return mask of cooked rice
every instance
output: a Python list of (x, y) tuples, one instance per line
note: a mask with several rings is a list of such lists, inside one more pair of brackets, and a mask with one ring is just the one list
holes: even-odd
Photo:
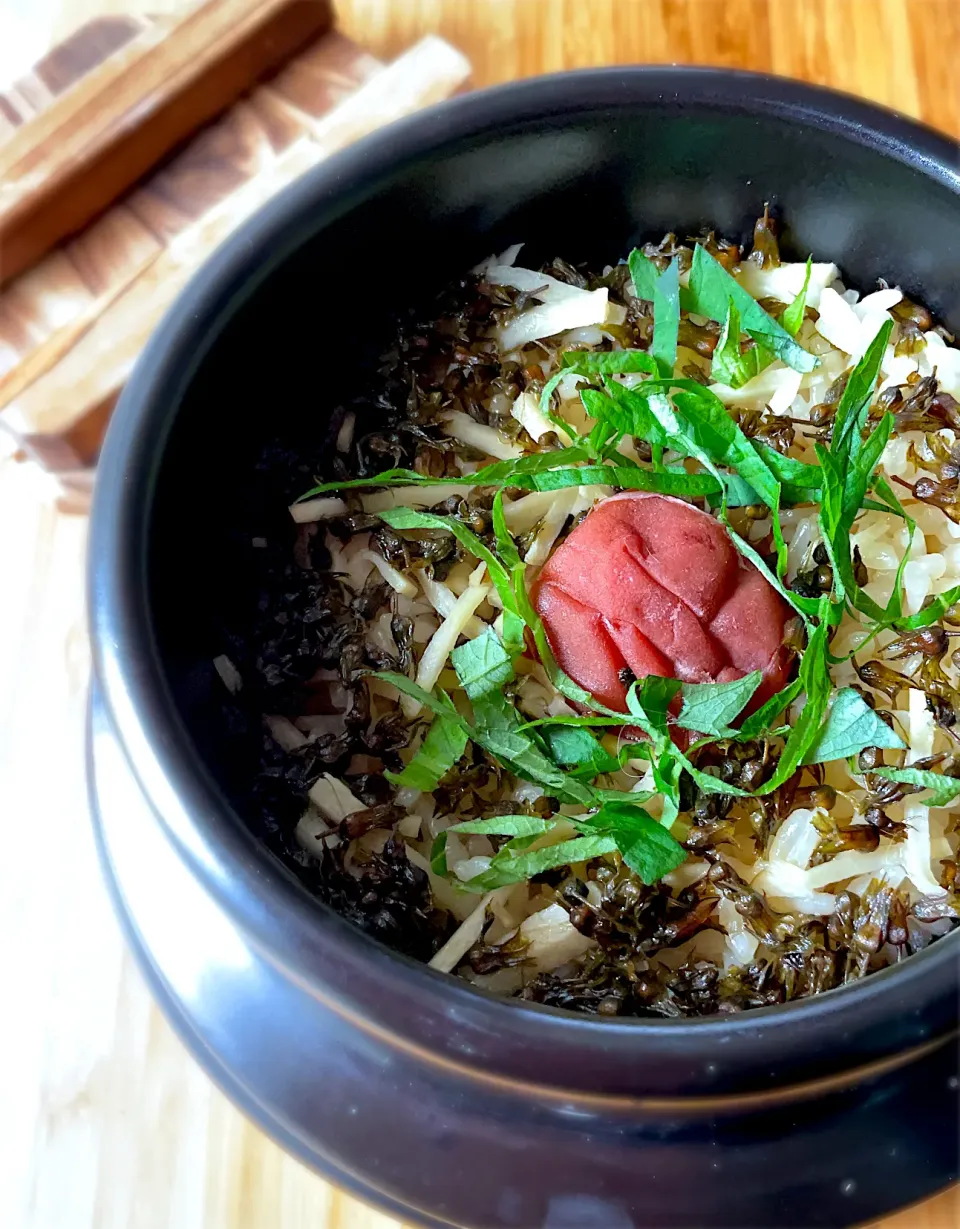
[[(348, 843), (347, 872), (358, 875), (389, 838), (405, 847), (415, 875), (427, 878), (434, 916), (431, 964), (493, 990), (587, 1010), (624, 1011), (623, 961), (613, 974), (589, 924), (621, 916), (646, 937), (631, 957), (636, 983), (660, 988), (649, 997), (649, 1010), (674, 1015), (735, 1008), (813, 992), (898, 960), (950, 927), (958, 917), (950, 868), (959, 844), (955, 810), (925, 806), (910, 794), (882, 806), (888, 826), (872, 849), (836, 839), (836, 831), (868, 825), (864, 774), (843, 759), (826, 764), (820, 781), (838, 793), (832, 812), (810, 804), (811, 778), (803, 801), (760, 832), (747, 807), (735, 806), (723, 841), (670, 873), (659, 888), (642, 888), (613, 854), (536, 882), (509, 885), (478, 897), (461, 886), (488, 868), (497, 846), (489, 837), (448, 833), (445, 878), (430, 868), (434, 840), (457, 823), (508, 804), (534, 812), (545, 791), (506, 772), (480, 774), (460, 803), (457, 789), (391, 791), (382, 826), (348, 839), (342, 822), (371, 805), (350, 790), (357, 764), (342, 756), (311, 784), (295, 837), (311, 858)], [(462, 699), (449, 654), (456, 645), (502, 625), (502, 606), (483, 563), (461, 558), (441, 576), (427, 563), (404, 568), (380, 552), (376, 532), (345, 530), (343, 518), (371, 516), (393, 507), (428, 508), (470, 495), (469, 476), (480, 464), (529, 454), (557, 442), (557, 428), (541, 411), (538, 389), (556, 372), (562, 351), (623, 348), (626, 309), (592, 278), (589, 289), (517, 264), (518, 248), (477, 267), (486, 295), (499, 295), (504, 309), (489, 344), (500, 367), (518, 371), (513, 394), (496, 389), (497, 412), (480, 421), (454, 400), (438, 414), (430, 463), (442, 462), (444, 478), (463, 474), (466, 483), (324, 495), (291, 505), (292, 518), (329, 552), (329, 569), (356, 595), (383, 578), (390, 596), (364, 620), (368, 662), (402, 660), (398, 628), (409, 628), (409, 672), (427, 691), (437, 686)], [(808, 424), (839, 376), (851, 370), (903, 296), (893, 287), (862, 295), (844, 286), (834, 265), (814, 263), (804, 320), (797, 341), (820, 358), (820, 366), (802, 375), (777, 360), (739, 389), (711, 385), (732, 411), (770, 410), (798, 427), (790, 456), (815, 462)], [(936, 463), (934, 435), (948, 454), (958, 441), (952, 427), (893, 435), (880, 463), (919, 526), (903, 578), (905, 615), (960, 583), (960, 522), (904, 489)], [(533, 577), (568, 531), (611, 488), (582, 486), (552, 492), (510, 493), (504, 515)], [(960, 353), (932, 326), (902, 348), (896, 331), (884, 358), (877, 393), (900, 386), (904, 397), (930, 376), (941, 392), (960, 399)], [(852, 539), (870, 576), (865, 592), (882, 605), (889, 599), (909, 533), (896, 517), (867, 510), (856, 521)], [(907, 748), (904, 763), (956, 754), (957, 738), (948, 721), (937, 723), (921, 691), (904, 688), (890, 700), (874, 692), (877, 707), (890, 709)], [(424, 728), (420, 704), (368, 675), (366, 729), (396, 721), (413, 735), (394, 755), (365, 755), (365, 777), (411, 759)], [(531, 719), (574, 711), (537, 661), (520, 658), (517, 706)], [(815, 505), (782, 510), (790, 580), (810, 568), (820, 535)], [(788, 302), (804, 283), (805, 264), (784, 263), (765, 270), (744, 259), (735, 275), (754, 296)], [(677, 940), (669, 926), (710, 882), (713, 905), (691, 938)], [(299, 754), (330, 732), (304, 733), (276, 714), (267, 727), (284, 752)], [(579, 393), (587, 378), (570, 375), (559, 384), (560, 414), (578, 431), (588, 424)], [(837, 657), (858, 647), (865, 634), (863, 620), (847, 613), (830, 647)], [(630, 790), (650, 784), (647, 763), (635, 759), (608, 780), (610, 788)], [(362, 410), (351, 410), (337, 431), (336, 446), (347, 455), (363, 429)], [(709, 379), (710, 360), (681, 345), (675, 370)], [(229, 691), (239, 693), (241, 676), (230, 657), (220, 656), (216, 666)], [(863, 686), (851, 659), (833, 668), (836, 687)], [(742, 530), (758, 543), (769, 533), (770, 518), (760, 517)], [(960, 688), (957, 667), (950, 653), (941, 662), (947, 687)], [(889, 929), (890, 910), (910, 910), (902, 936)], [(561, 822), (539, 844), (569, 839), (576, 831)], [(827, 975), (810, 954), (841, 951)], [(892, 664), (908, 676), (922, 664), (918, 656)], [(897, 636), (888, 628), (870, 650), (871, 656)], [(660, 922), (637, 921), (646, 906)], [(563, 804), (560, 815), (577, 815), (576, 804)], [(882, 934), (870, 949), (870, 923)], [(628, 386), (643, 377), (615, 376)], [(621, 451), (637, 456), (629, 439)]]

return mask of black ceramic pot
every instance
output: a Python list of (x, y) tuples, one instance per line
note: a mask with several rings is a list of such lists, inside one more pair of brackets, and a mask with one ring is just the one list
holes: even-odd
[(318, 439), (330, 408), (355, 387), (386, 335), (388, 311), (420, 299), (484, 255), (523, 238), (527, 264), (548, 257), (615, 259), (638, 239), (710, 225), (741, 236), (767, 200), (783, 210), (795, 252), (837, 261), (851, 284), (869, 288), (880, 275), (900, 284), (960, 330), (960, 181), (957, 146), (932, 132), (852, 99), (765, 77), (689, 69), (615, 69), (529, 81), (461, 98), (389, 129), (315, 169), (254, 217), (198, 274), (149, 345), (114, 415), (100, 466), (91, 549), (91, 612), (96, 661), (90, 740), (91, 789), (106, 873), (131, 942), (161, 1004), (210, 1075), (267, 1131), (308, 1164), (384, 1208), (426, 1225), (567, 1229), (686, 1226), (852, 1225), (928, 1195), (958, 1176), (957, 1022), (959, 933), (867, 981), (784, 1007), (691, 1021), (590, 1019), (490, 997), (385, 950), (310, 898), (251, 836), (241, 800), (249, 759), (222, 720), (222, 691), (212, 672), (219, 612), (251, 597), (239, 543), (277, 510), (258, 507), (252, 462), (269, 435)]

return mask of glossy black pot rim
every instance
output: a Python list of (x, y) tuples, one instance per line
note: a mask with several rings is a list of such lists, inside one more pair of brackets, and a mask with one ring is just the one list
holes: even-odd
[[(739, 1015), (686, 1020), (598, 1020), (490, 996), (388, 951), (307, 897), (249, 835), (198, 757), (168, 695), (151, 628), (146, 586), (145, 533), (158, 465), (172, 414), (211, 340), (231, 314), (291, 252), (423, 152), (468, 142), (473, 134), (601, 108), (705, 108), (730, 115), (771, 114), (875, 148), (917, 170), (918, 180), (937, 179), (960, 196), (960, 146), (927, 127), (845, 95), (773, 77), (708, 69), (637, 67), (595, 70), (537, 78), (466, 95), (393, 125), (315, 167), (242, 226), (194, 278), (151, 339), (121, 399), (104, 444), (94, 505), (90, 551), (90, 613), (95, 667), (105, 705), (142, 789), (181, 855), (208, 890), (272, 961), (368, 1029), (396, 1032), (396, 1021), (378, 1016), (377, 996), (352, 996), (351, 978), (410, 999), (409, 1044), (418, 1047), (417, 1018), (451, 1018), (542, 1047), (588, 1046), (599, 1040), (606, 1060), (625, 1061), (641, 1040), (646, 1054), (705, 1051), (722, 1042), (732, 1062), (741, 1048), (759, 1046), (773, 1055), (798, 1042), (810, 1027), (829, 1019), (838, 1032), (868, 1018), (880, 1029), (892, 1013), (954, 991), (960, 934), (954, 934), (900, 965), (821, 996)], [(470, 1067), (474, 1060), (451, 1042), (447, 1056)]]

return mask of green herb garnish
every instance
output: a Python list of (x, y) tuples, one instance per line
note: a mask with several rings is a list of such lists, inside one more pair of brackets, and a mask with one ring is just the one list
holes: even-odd
[[(454, 649), (451, 659), (473, 715), (460, 714), (443, 692), (429, 695), (405, 677), (385, 672), (382, 676), (435, 715), (412, 761), (390, 780), (422, 789), (433, 789), (473, 742), (509, 772), (584, 812), (575, 816), (508, 815), (464, 821), (450, 831), (505, 839), (485, 872), (463, 886), (481, 892), (616, 851), (644, 882), (653, 882), (681, 863), (685, 852), (670, 833), (691, 782), (702, 792), (747, 797), (747, 792), (696, 766), (696, 751), (707, 742), (784, 738), (773, 772), (755, 794), (770, 795), (803, 766), (849, 758), (868, 747), (902, 748), (903, 742), (852, 688), (834, 689), (828, 633), (851, 607), (872, 621), (872, 636), (887, 626), (914, 631), (938, 619), (960, 596), (960, 586), (932, 601), (917, 616), (902, 617), (902, 560), (891, 598), (883, 608), (858, 583), (850, 539), (857, 518), (866, 507), (900, 518), (914, 535), (914, 524), (878, 467), (894, 423), (889, 413), (871, 424), (870, 408), (892, 327), (887, 321), (849, 376), (838, 406), (829, 447), (817, 444), (817, 465), (801, 462), (747, 436), (723, 402), (698, 380), (674, 375), (681, 310), (708, 317), (723, 326), (712, 360), (712, 379), (738, 389), (778, 358), (798, 372), (811, 372), (819, 360), (796, 342), (804, 317), (813, 264), (808, 260), (801, 290), (776, 321), (753, 299), (702, 245), (696, 247), (687, 288), (681, 288), (677, 257), (663, 271), (636, 249), (628, 259), (636, 295), (654, 305), (650, 349), (566, 352), (540, 395), (540, 407), (571, 445), (484, 466), (470, 475), (437, 480), (401, 468), (354, 482), (319, 484), (309, 495), (354, 488), (455, 484), (494, 487), (492, 539), (483, 540), (455, 518), (398, 507), (379, 514), (393, 529), (449, 531), (469, 554), (484, 562), (503, 608), (503, 641), (490, 629)], [(608, 709), (559, 669), (526, 586), (526, 568), (504, 514), (504, 489), (551, 491), (591, 485), (710, 501), (738, 550), (803, 618), (807, 639), (796, 678), (746, 719), (742, 715), (762, 682), (760, 671), (729, 683), (693, 685), (653, 676), (636, 681), (627, 691), (627, 714)], [(817, 599), (793, 592), (785, 583), (787, 555), (780, 519), (783, 504), (819, 503), (819, 529), (833, 572), (833, 591)], [(527, 721), (515, 705), (515, 663), (531, 640), (554, 688), (586, 711)], [(760, 504), (768, 509), (777, 567), (730, 527), (729, 509)], [(643, 808), (651, 795), (606, 788), (603, 780), (627, 759), (646, 760), (663, 809), (658, 819)], [(933, 790), (930, 806), (960, 797), (960, 779), (911, 768), (876, 770), (888, 779)], [(579, 396), (592, 423), (582, 436), (554, 412), (553, 393), (565, 375), (581, 376)], [(641, 730), (611, 755), (595, 732), (609, 727)], [(678, 726), (701, 736), (690, 753), (679, 750), (670, 735)], [(653, 462), (635, 462), (625, 440), (649, 444)], [(445, 835), (433, 845), (434, 871), (446, 874)], [(802, 698), (801, 711), (788, 729), (775, 725)]]
[(727, 737), (737, 732), (731, 729), (731, 724), (740, 714), (760, 685), (762, 678), (761, 671), (755, 671), (739, 679), (726, 683), (704, 684), (683, 684), (681, 690), (683, 705), (675, 724), (703, 735), (711, 735), (718, 738)]
[(484, 835), (499, 835), (513, 837), (524, 837), (541, 835), (549, 830), (553, 826), (552, 822), (537, 816), (520, 814), (498, 816), (486, 819), (465, 821), (452, 825), (448, 831), (465, 834)]
[(412, 759), (399, 774), (384, 771), (384, 777), (395, 785), (425, 791), (435, 790), (442, 779), (463, 755), (468, 741), (466, 732), (458, 719), (438, 714), (433, 720), (420, 746)]
[(744, 352), (741, 348), (740, 315), (732, 298), (729, 303), (716, 349), (712, 358), (711, 375), (714, 381), (725, 384), (734, 389), (740, 388), (767, 366), (773, 358), (762, 347), (755, 345)]
[(805, 277), (801, 290), (794, 299), (785, 309), (780, 318), (780, 322), (786, 331), (791, 337), (796, 338), (802, 324), (804, 317), (812, 269), (812, 256), (807, 259)]
[(679, 258), (675, 257), (663, 272), (638, 250), (634, 249), (630, 255), (628, 263), (637, 296), (652, 303), (654, 310), (654, 328), (649, 353), (655, 362), (657, 371), (664, 377), (672, 376), (676, 361), (680, 314)]
[(755, 342), (797, 371), (806, 372), (813, 370), (818, 364), (816, 357), (801, 347), (784, 327), (765, 312), (759, 304), (710, 254), (703, 246), (698, 244), (695, 248), (688, 289), (681, 297), (681, 304), (684, 309), (722, 323), (726, 321), (731, 303), (739, 314), (742, 328)]
[(546, 725), (541, 732), (553, 761), (566, 768), (576, 769), (578, 774), (588, 773), (591, 780), (600, 774), (614, 772), (620, 768), (619, 760), (608, 753), (586, 727), (562, 725)]
[(960, 586), (954, 586), (931, 600), (916, 614), (899, 619), (896, 625), (900, 630), (907, 631), (919, 630), (936, 622), (953, 606), (960, 600)]
[(613, 836), (581, 836), (533, 851), (515, 852), (515, 847), (509, 844), (499, 851), (486, 871), (463, 884), (469, 890), (482, 892), (530, 879), (535, 875), (563, 866), (590, 860), (617, 851), (617, 842)]
[(805, 694), (805, 703), (786, 740), (773, 776), (756, 792), (761, 795), (769, 794), (787, 781), (802, 763), (818, 735), (827, 707), (832, 688), (832, 683), (827, 662), (827, 633), (829, 625), (824, 608), (830, 601), (824, 597), (821, 602), (821, 622), (814, 628), (801, 660), (798, 679), (801, 691)]
[(919, 800), (928, 807), (944, 807), (953, 803), (960, 795), (960, 779), (942, 773), (911, 767), (899, 769), (884, 767), (873, 769), (874, 775), (896, 782), (915, 785), (922, 790), (930, 789), (931, 793), (930, 797)]
[(869, 747), (902, 749), (905, 745), (896, 734), (869, 706), (852, 687), (835, 692), (828, 715), (813, 744), (803, 757), (803, 764), (813, 764), (848, 758)]

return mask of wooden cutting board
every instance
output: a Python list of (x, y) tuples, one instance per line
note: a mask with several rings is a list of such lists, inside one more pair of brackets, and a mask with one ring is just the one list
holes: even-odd
[[(0, 424), (76, 498), (88, 493), (107, 419), (143, 345), (160, 318), (207, 256), (259, 206), (312, 165), (364, 134), (454, 92), (467, 79), (468, 63), (451, 45), (428, 36), (387, 65), (332, 29), (328, 0), (205, 0), (184, 17), (155, 20), (116, 15), (93, 19), (0, 95), (0, 235), (0, 272), (15, 272), (0, 288)], [(141, 173), (192, 129), (229, 105), (229, 109), (143, 179)]]
[(31, 267), (61, 240), (82, 230), (197, 128), (215, 118), (256, 83), (333, 27), (330, 0), (201, 0), (177, 17), (138, 21), (128, 17), (104, 17), (87, 24), (52, 51), (0, 98), (0, 114), (8, 132), (0, 138), (0, 284)]
[[(88, 661), (83, 608), (84, 518), (58, 514), (55, 489), (40, 471), (0, 459), (0, 807), (6, 838), (0, 865), (0, 965), (4, 974), (4, 1085), (0, 1105), (0, 1227), (12, 1229), (398, 1229), (397, 1223), (341, 1194), (288, 1158), (237, 1113), (190, 1061), (155, 1008), (126, 954), (99, 881), (83, 793), (82, 734)], [(960, 42), (960, 5), (954, 0), (728, 0), (719, 5), (703, 0), (337, 0), (339, 30), (387, 62), (426, 34), (440, 34), (470, 56), (477, 86), (555, 69), (637, 60), (715, 63), (799, 76), (852, 90), (960, 135), (960, 93), (956, 81), (956, 52)], [(84, 21), (105, 12), (138, 16), (172, 6), (171, 0), (0, 0), (0, 39), (11, 11), (24, 31), (59, 11), (59, 24), (47, 30), (51, 46)], [(886, 1220), (882, 1229), (958, 1229), (960, 1198), (951, 1192)]]

